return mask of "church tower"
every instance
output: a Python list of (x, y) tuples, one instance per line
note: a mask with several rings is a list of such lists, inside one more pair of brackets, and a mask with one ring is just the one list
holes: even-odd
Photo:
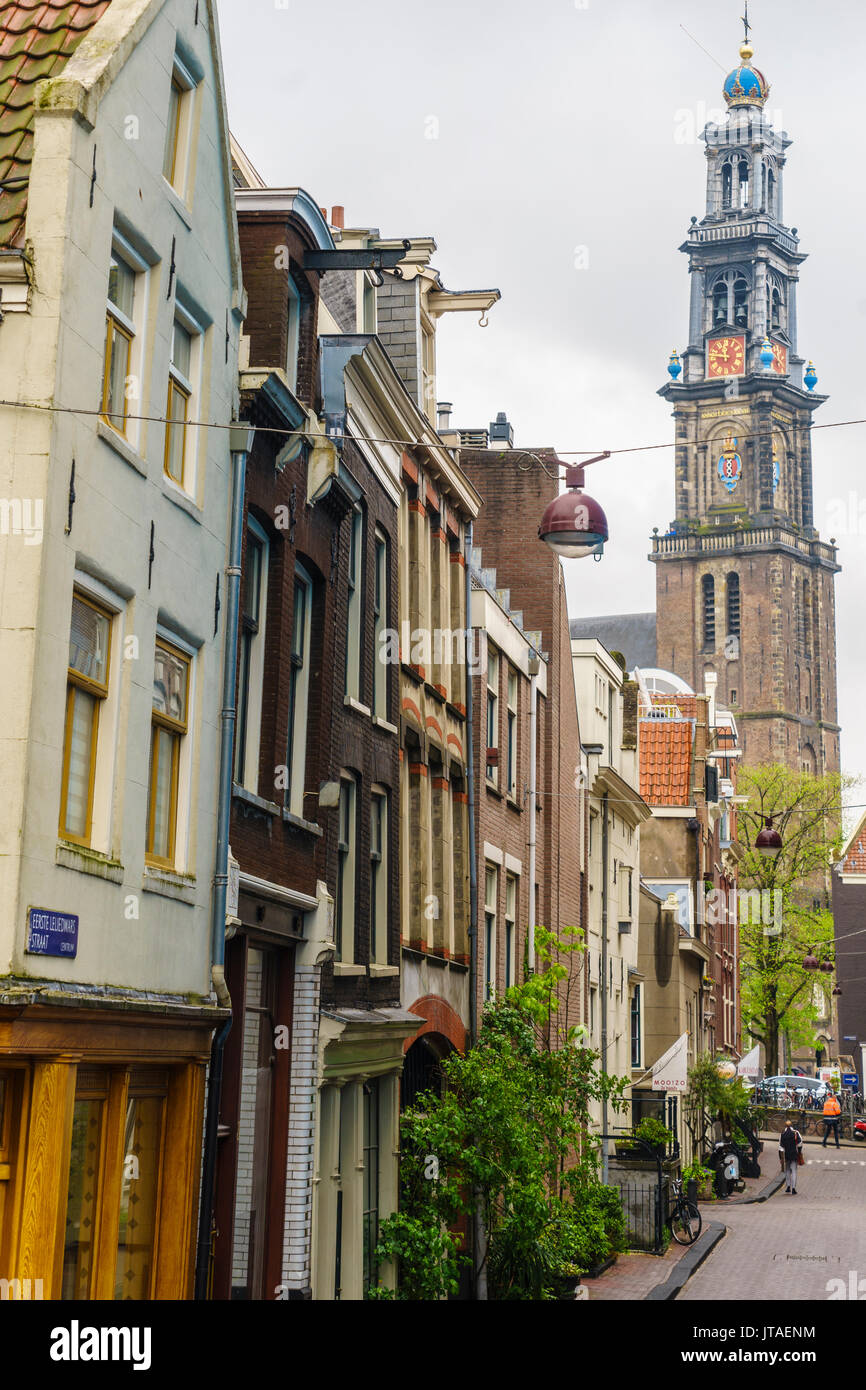
[(746, 40), (739, 49), (740, 63), (724, 81), (727, 121), (704, 129), (707, 162), (706, 213), (700, 222), (694, 218), (681, 250), (688, 256), (691, 288), (688, 347), (670, 358), (670, 381), (659, 393), (672, 404), (675, 426), (675, 518), (666, 534), (654, 533), (652, 559), (657, 567), (657, 661), (702, 691), (706, 671), (718, 675), (718, 699), (734, 711), (749, 764), (776, 762), (818, 774), (839, 769), (836, 679), (834, 577), (839, 571), (834, 543), (820, 540), (813, 518), (811, 428), (813, 411), (828, 398), (816, 393), (817, 373), (799, 354), (796, 300), (800, 267), (805, 259), (796, 230), (784, 224), (784, 172), (790, 139), (772, 128), (764, 109), (770, 88), (755, 65), (746, 18)]

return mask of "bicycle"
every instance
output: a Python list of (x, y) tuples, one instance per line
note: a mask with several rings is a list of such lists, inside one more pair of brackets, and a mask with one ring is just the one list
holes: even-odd
[(678, 1244), (685, 1245), (693, 1244), (700, 1234), (702, 1226), (702, 1218), (697, 1204), (690, 1202), (683, 1193), (682, 1178), (673, 1178), (671, 1185), (674, 1202), (668, 1218), (668, 1224), (672, 1237)]

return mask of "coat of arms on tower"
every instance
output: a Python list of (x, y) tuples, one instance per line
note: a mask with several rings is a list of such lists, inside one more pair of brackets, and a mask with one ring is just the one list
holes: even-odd
[(723, 452), (718, 461), (718, 467), (719, 477), (729, 492), (732, 494), (741, 478), (743, 465), (741, 457), (737, 451), (737, 439), (729, 432), (724, 441)]

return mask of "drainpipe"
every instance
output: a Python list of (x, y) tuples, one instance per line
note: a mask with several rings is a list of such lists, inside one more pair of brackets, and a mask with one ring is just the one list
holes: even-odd
[[(608, 970), (608, 867), (609, 845), (608, 822), (608, 792), (605, 791), (602, 798), (602, 915), (601, 930), (602, 934), (600, 990), (601, 1000), (601, 1071), (603, 1076), (607, 1074)], [(602, 1182), (607, 1185), (608, 1177), (609, 1142), (608, 1137), (608, 1109), (606, 1097), (602, 1102)]]
[(466, 638), (466, 718), (469, 861), (470, 892), (469, 953), (469, 989), (470, 1043), (474, 1043), (477, 1036), (477, 964), (476, 959), (478, 892), (475, 817), (474, 746), (473, 650), (474, 646), (471, 607), (471, 558), (473, 531), (472, 521), (466, 525), (465, 540)]
[(539, 657), (533, 653), (530, 659), (530, 702), (529, 735), (530, 742), (529, 811), (528, 873), (529, 877), (528, 940), (528, 968), (531, 975), (535, 970), (535, 943), (534, 939), (536, 904), (535, 884), (536, 876), (537, 829), (537, 716)]
[[(231, 426), (232, 487), (229, 561), (226, 571), (226, 627), (221, 716), (216, 858), (212, 903), (211, 977), (219, 1006), (231, 1008), (231, 1000), (225, 978), (225, 929), (228, 876), (228, 857), (236, 700), (236, 672), (246, 463), (253, 444), (254, 428), (242, 423)], [(233, 1021), (228, 1018), (213, 1039), (208, 1081), (208, 1094), (203, 1151), (202, 1180), (194, 1299), (206, 1302), (208, 1294), (216, 1171), (216, 1158), (224, 1047)]]

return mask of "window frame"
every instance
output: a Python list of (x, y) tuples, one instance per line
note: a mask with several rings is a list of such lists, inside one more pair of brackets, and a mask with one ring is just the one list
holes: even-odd
[(497, 865), (485, 862), (484, 933), (484, 946), (483, 995), (485, 1002), (492, 1000), (496, 992), (496, 959), (499, 873)]
[[(370, 914), (369, 959), (372, 964), (388, 965), (388, 932), (390, 897), (389, 886), (389, 826), (390, 798), (387, 788), (375, 783), (371, 788), (370, 803)], [(373, 834), (378, 823), (378, 835)]]
[[(182, 661), (186, 669), (184, 706), (186, 719), (182, 722), (155, 709), (151, 697), (151, 733), (148, 772), (148, 797), (146, 823), (145, 864), (176, 872), (178, 857), (179, 796), (183, 742), (189, 735), (189, 721), (193, 655), (176, 644), (176, 640), (165, 637), (158, 629), (154, 647), (154, 676), (157, 649), (161, 648)], [(159, 760), (153, 756), (158, 743), (158, 731), (168, 733), (172, 739), (171, 754), (169, 827), (168, 839), (169, 855), (165, 857), (155, 854), (152, 850), (156, 804), (154, 793), (159, 771)]]
[(509, 797), (515, 800), (517, 795), (518, 757), (518, 730), (519, 682), (517, 670), (509, 664), (507, 668), (506, 695), (507, 721), (506, 734), (507, 740), (506, 763), (506, 791)]
[[(141, 381), (141, 362), (142, 348), (138, 326), (144, 319), (148, 265), (126, 238), (116, 228), (113, 230), (109, 263), (109, 285), (111, 265), (121, 263), (132, 275), (133, 304), (131, 317), (106, 294), (106, 324), (99, 417), (106, 425), (133, 447), (137, 446), (140, 430), (140, 421), (131, 421), (129, 408), (130, 399), (128, 382), (136, 377)], [(114, 341), (117, 334), (126, 344), (126, 359), (123, 383), (122, 414), (116, 410), (109, 411), (109, 407), (117, 403), (110, 400), (112, 373), (111, 368)], [(140, 404), (141, 396), (140, 390), (137, 398)]]
[(515, 985), (516, 963), (517, 921), (519, 894), (519, 876), (507, 871), (506, 876), (505, 914), (505, 953), (505, 989)]
[[(234, 773), (237, 784), (257, 794), (259, 789), (259, 765), (261, 749), (261, 720), (264, 691), (264, 676), (270, 558), (270, 541), (262, 526), (248, 513), (247, 520), (247, 544), (239, 619), (239, 647), (236, 733), (234, 755)], [(246, 582), (250, 574), (248, 559), (251, 539), (259, 552), (256, 617), (251, 617), (245, 610), (246, 596)], [(251, 709), (255, 716), (250, 720)]]
[[(175, 52), (172, 65), (166, 123), (166, 136), (164, 144), (162, 175), (168, 185), (182, 202), (187, 202), (190, 180), (192, 143), (193, 105), (199, 82), (179, 54)], [(170, 166), (168, 158), (169, 145), (173, 151)], [(175, 103), (172, 97), (176, 91), (178, 95)], [(174, 111), (173, 130), (171, 121), (172, 111)]]
[[(294, 568), (292, 645), (289, 657), (290, 662), (289, 703), (287, 733), (287, 782), (284, 803), (288, 813), (303, 817), (307, 746), (308, 739), (310, 659), (314, 596), (313, 576), (297, 561)], [(296, 652), (298, 607), (297, 600), (300, 590), (306, 595), (303, 601), (304, 625), (302, 651)]]
[[(501, 674), (500, 652), (489, 640), (487, 646), (486, 705), (487, 749), (499, 749), (499, 689)], [(492, 766), (485, 757), (486, 773), (486, 781), (498, 789), (499, 773), (498, 762)], [(495, 674), (491, 685), (491, 667)]]
[[(201, 374), (202, 350), (205, 328), (184, 305), (180, 298), (176, 298), (170, 338), (163, 457), (163, 474), (169, 482), (187, 495), (193, 495), (196, 487), (198, 428), (194, 422), (197, 411)], [(190, 337), (190, 353), (189, 376), (185, 375), (174, 361), (174, 333), (178, 325)], [(173, 452), (174, 432), (179, 428), (183, 429), (180, 457), (180, 478), (176, 477), (168, 465)], [(175, 396), (183, 402), (183, 414), (180, 418), (173, 415), (172, 408)]]
[(375, 530), (374, 593), (374, 635), (372, 704), (374, 716), (387, 721), (389, 710), (389, 693), (388, 664), (382, 659), (383, 647), (382, 638), (389, 625), (390, 613), (389, 607), (390, 547), (389, 538), (378, 525)]
[[(107, 645), (104, 683), (85, 676), (67, 664), (66, 692), (63, 747), (61, 766), (61, 794), (58, 833), (61, 840), (89, 848), (93, 847), (93, 816), (97, 763), (99, 755), (99, 729), (102, 703), (108, 701), (111, 689), (111, 661), (113, 641), (113, 626), (117, 613), (101, 603), (76, 584), (73, 589), (70, 617), (70, 638), (71, 634), (71, 609), (77, 599), (107, 621)], [(84, 836), (77, 835), (66, 828), (66, 816), (68, 808), (68, 781), (71, 756), (71, 735), (77, 689), (93, 697), (94, 707), (88, 775), (87, 809)]]
[(630, 1003), (630, 1056), (632, 1069), (640, 1069), (642, 1065), (643, 1043), (643, 1025), (641, 1002), (641, 986), (638, 981), (634, 986)]
[(365, 527), (365, 516), (362, 508), (357, 504), (350, 514), (349, 553), (347, 571), (348, 592), (346, 626), (346, 655), (344, 692), (345, 698), (361, 703), (362, 681), (362, 634)]
[[(355, 964), (355, 916), (357, 899), (359, 778), (353, 773), (344, 770), (340, 775), (340, 796), (338, 806), (338, 838), (337, 843), (338, 859), (335, 898), (334, 925), (336, 950), (335, 963)], [(348, 830), (348, 839), (343, 838), (344, 828)], [(344, 827), (344, 805), (346, 809), (346, 823)]]

